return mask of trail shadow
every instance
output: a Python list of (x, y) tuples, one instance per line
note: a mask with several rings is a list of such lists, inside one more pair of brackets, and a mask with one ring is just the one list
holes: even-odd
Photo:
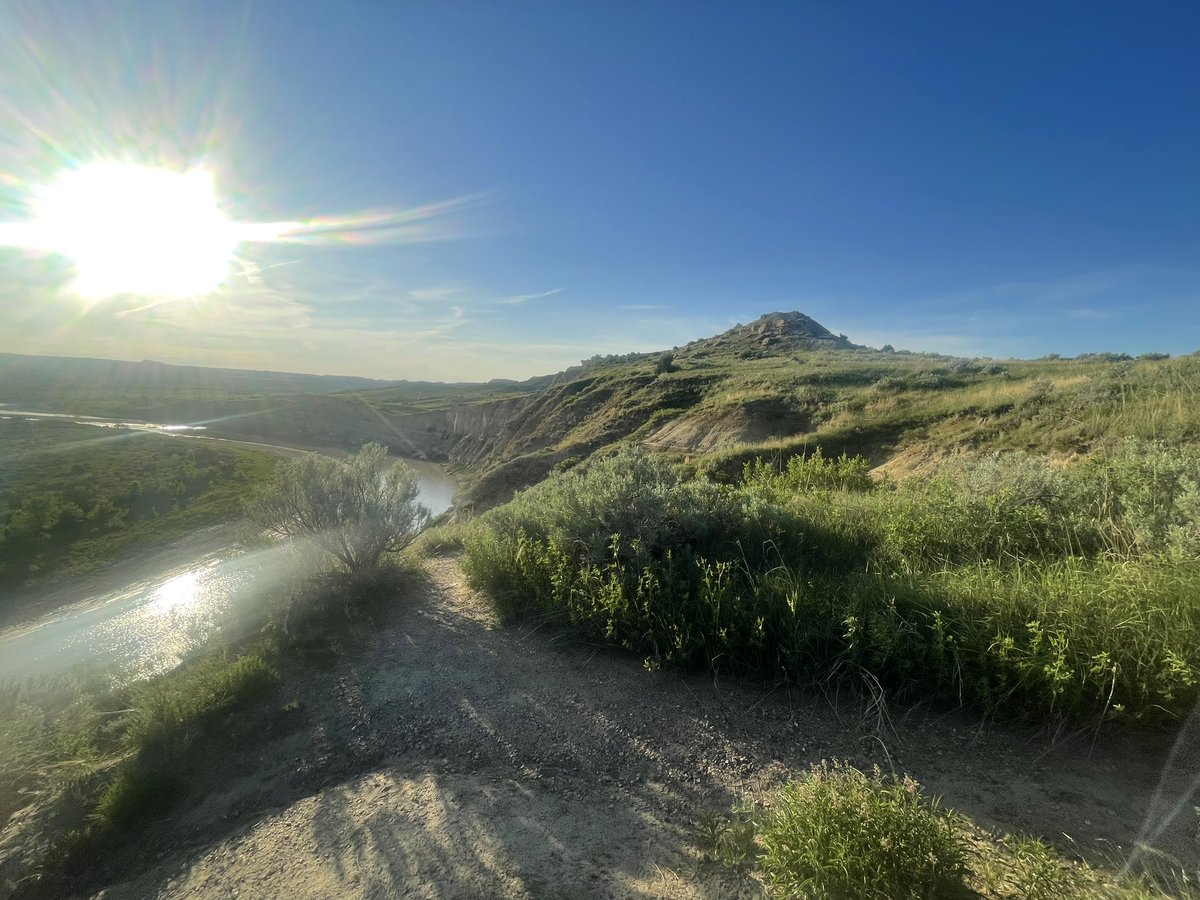
[[(275, 895), (472, 896), (755, 895), (757, 885), (738, 873), (699, 866), (690, 833), (702, 810), (725, 811), (744, 798), (761, 798), (820, 759), (838, 757), (860, 767), (911, 772), (930, 791), (983, 827), (1072, 838), (1086, 855), (1132, 845), (1151, 805), (1161, 761), (1169, 750), (1126, 740), (1048, 744), (1043, 734), (996, 726), (979, 733), (977, 719), (920, 705), (890, 709), (880, 700), (644, 669), (630, 657), (572, 643), (549, 628), (496, 628), (486, 608), (454, 585), (452, 561), (440, 569), (328, 671), (307, 671), (300, 660), (283, 673), (282, 702), (294, 698), (307, 713), (302, 729), (263, 742), (218, 766), (203, 804), (185, 809), (111, 863), (104, 880), (133, 877), (105, 896), (222, 895), (244, 878)], [(1184, 826), (1176, 824), (1159, 837), (1159, 846), (1192, 865), (1197, 851)], [(139, 875), (143, 860), (160, 852), (168, 861)]]

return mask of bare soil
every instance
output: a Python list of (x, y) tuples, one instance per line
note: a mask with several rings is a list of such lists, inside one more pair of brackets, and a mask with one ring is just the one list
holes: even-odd
[[(574, 643), (548, 627), (498, 628), (485, 602), (464, 585), (455, 559), (432, 560), (427, 576), (369, 636), (322, 667), (297, 661), (285, 664), (278, 703), (299, 702), (295, 723), (215, 761), (205, 790), (147, 829), (98, 871), (105, 898), (180, 897), (755, 897), (762, 889), (749, 875), (706, 861), (695, 846), (695, 825), (703, 810), (725, 811), (744, 798), (758, 800), (823, 757), (906, 771), (983, 828), (1036, 833), (1077, 852), (1111, 860), (1126, 855), (1146, 823), (1170, 822), (1156, 844), (1191, 866), (1197, 859), (1191, 796), (1196, 758), (1185, 752), (1167, 772), (1164, 792), (1155, 799), (1169, 743), (1141, 738), (1093, 740), (1091, 733), (1057, 737), (978, 723), (965, 715), (918, 707), (899, 711), (851, 697), (645, 669), (639, 659)], [(1178, 800), (1185, 812), (1171, 820), (1165, 814)]]

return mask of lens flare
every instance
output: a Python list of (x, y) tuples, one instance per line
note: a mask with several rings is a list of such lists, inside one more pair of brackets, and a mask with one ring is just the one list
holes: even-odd
[(236, 230), (219, 208), (212, 174), (198, 169), (182, 173), (122, 163), (98, 163), (64, 173), (35, 199), (33, 220), (28, 227), (34, 246), (69, 258), (76, 269), (75, 292), (90, 299), (122, 294), (135, 294), (169, 298), (194, 296), (214, 290), (230, 273), (237, 244)]
[(120, 295), (138, 295), (164, 301), (209, 295), (246, 266), (237, 265), (239, 247), (246, 244), (281, 243), (304, 244), (350, 244), (412, 243), (445, 239), (453, 235), (430, 225), (483, 195), (474, 195), (405, 210), (322, 217), (303, 221), (237, 222), (226, 215), (220, 204), (213, 175), (203, 168), (179, 171), (122, 162), (98, 161), (64, 171), (46, 187), (30, 191), (30, 221), (0, 223), (0, 245), (64, 256), (74, 266), (73, 292), (91, 301)]

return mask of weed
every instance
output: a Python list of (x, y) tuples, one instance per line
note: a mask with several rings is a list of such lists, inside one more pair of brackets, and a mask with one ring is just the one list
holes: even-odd
[(960, 897), (966, 871), (966, 845), (953, 814), (941, 809), (937, 800), (925, 797), (912, 779), (883, 776), (877, 768), (870, 776), (839, 762), (814, 765), (806, 778), (783, 787), (761, 826), (761, 864), (766, 882), (779, 896), (796, 897), (848, 898), (927, 898)]

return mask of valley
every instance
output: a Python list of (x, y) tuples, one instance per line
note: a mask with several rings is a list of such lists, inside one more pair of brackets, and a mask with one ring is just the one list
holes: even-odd
[[(14, 451), (3, 469), (12, 498), (36, 485), (55, 511), (107, 481), (127, 484), (131, 465), (151, 465), (136, 481), (156, 484), (161, 508), (135, 506), (147, 546), (200, 523), (234, 541), (245, 495), (307, 449), (343, 461), (373, 441), (420, 468), (453, 473), (455, 488), (436, 487), (438, 520), (368, 585), (299, 572), (289, 556), (241, 574), (219, 552), (166, 574), (201, 572), (205, 639), (176, 647), (186, 616), (157, 617), (163, 639), (133, 683), (55, 665), (7, 688), (9, 731), (0, 745), (0, 883), (19, 897), (105, 890), (104, 896), (220, 896), (286, 884), (298, 895), (431, 892), (436, 895), (762, 896), (768, 884), (757, 863), (780, 790), (826, 759), (913, 776), (960, 814), (971, 861), (964, 876), (977, 897), (1181, 897), (1197, 860), (1186, 761), (1195, 753), (1200, 621), (1195, 609), (1200, 358), (1097, 354), (1070, 359), (980, 360), (857, 346), (800, 313), (773, 313), (714, 337), (654, 353), (598, 357), (540, 379), (452, 385), (364, 381), (92, 361), (62, 367), (51, 392), (32, 372), (57, 360), (3, 359), (24, 374), (2, 381)], [(175, 602), (149, 580), (129, 595), (137, 614)], [(95, 535), (62, 551), (80, 572), (100, 567)], [(20, 412), (110, 416), (112, 429)], [(1049, 875), (1060, 893), (1022, 894), (1014, 885)], [(201, 471), (209, 505), (190, 500)], [(53, 587), (60, 602), (83, 581)], [(114, 510), (134, 501), (114, 488)]]

